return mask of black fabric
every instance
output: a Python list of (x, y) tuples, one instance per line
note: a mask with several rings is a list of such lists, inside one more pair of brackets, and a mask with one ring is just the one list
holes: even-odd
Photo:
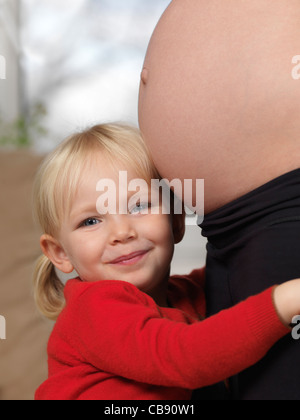
[[(300, 278), (300, 169), (284, 175), (214, 212), (206, 216), (201, 226), (203, 236), (208, 238), (207, 253), (206, 290), (208, 310), (208, 317), (272, 286), (296, 278)], [(255, 366), (231, 379), (231, 394), (214, 389), (214, 399), (255, 400), (300, 400), (300, 341), (296, 341), (289, 335), (276, 344), (265, 358)]]

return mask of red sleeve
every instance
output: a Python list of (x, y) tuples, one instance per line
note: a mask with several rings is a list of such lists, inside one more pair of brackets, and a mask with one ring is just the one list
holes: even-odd
[(259, 361), (274, 344), (289, 331), (280, 321), (273, 305), (271, 289), (236, 306), (204, 321), (190, 325), (161, 318), (159, 308), (145, 295), (129, 284), (119, 282), (109, 283), (109, 287), (100, 281), (97, 286), (89, 288), (77, 301), (76, 312), (73, 316), (73, 343), (87, 362), (104, 371), (133, 380), (154, 385), (195, 389), (219, 382), (249, 367)]

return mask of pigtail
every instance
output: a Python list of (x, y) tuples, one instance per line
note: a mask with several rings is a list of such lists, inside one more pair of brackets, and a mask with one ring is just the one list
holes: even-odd
[(55, 321), (58, 317), (65, 305), (64, 290), (64, 285), (58, 277), (53, 264), (44, 254), (37, 261), (34, 273), (34, 295), (36, 303), (41, 313), (48, 318)]

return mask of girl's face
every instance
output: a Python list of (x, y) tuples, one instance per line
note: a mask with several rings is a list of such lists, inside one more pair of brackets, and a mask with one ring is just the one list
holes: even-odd
[[(127, 214), (120, 214), (118, 210), (114, 213), (100, 214), (99, 199), (100, 194), (96, 189), (99, 180), (108, 179), (117, 186), (115, 201), (117, 210), (119, 206), (119, 173), (110, 163), (100, 153), (95, 164), (88, 166), (80, 183), (69, 216), (64, 219), (58, 240), (54, 240), (56, 244), (55, 252), (59, 258), (50, 258), (61, 271), (68, 272), (75, 270), (83, 281), (92, 282), (103, 280), (119, 280), (129, 282), (154, 298), (161, 305), (166, 304), (165, 299), (167, 282), (169, 276), (170, 266), (174, 251), (174, 244), (182, 239), (184, 229), (183, 225), (180, 232), (174, 230), (174, 216), (162, 214), (162, 204), (158, 202), (155, 214), (151, 214), (150, 193), (150, 188), (138, 192), (141, 199), (138, 205), (129, 205)], [(127, 170), (128, 183), (139, 176), (132, 170)], [(46, 240), (50, 240), (49, 236), (43, 235), (41, 242), (43, 250), (50, 249), (46, 244)], [(128, 192), (126, 186), (126, 193), (129, 202), (134, 193)], [(184, 214), (181, 218), (184, 225)]]

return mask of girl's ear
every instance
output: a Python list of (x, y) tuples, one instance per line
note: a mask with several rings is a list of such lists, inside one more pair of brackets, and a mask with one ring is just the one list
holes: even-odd
[(59, 242), (49, 235), (43, 234), (40, 239), (40, 245), (43, 252), (55, 266), (58, 269), (64, 273), (68, 274), (72, 272), (74, 268), (71, 262)]
[(183, 208), (182, 214), (173, 214), (172, 216), (173, 230), (174, 240), (175, 244), (177, 244), (181, 242), (185, 234), (186, 227), (185, 223), (185, 219), (186, 213), (185, 215), (184, 205)]

